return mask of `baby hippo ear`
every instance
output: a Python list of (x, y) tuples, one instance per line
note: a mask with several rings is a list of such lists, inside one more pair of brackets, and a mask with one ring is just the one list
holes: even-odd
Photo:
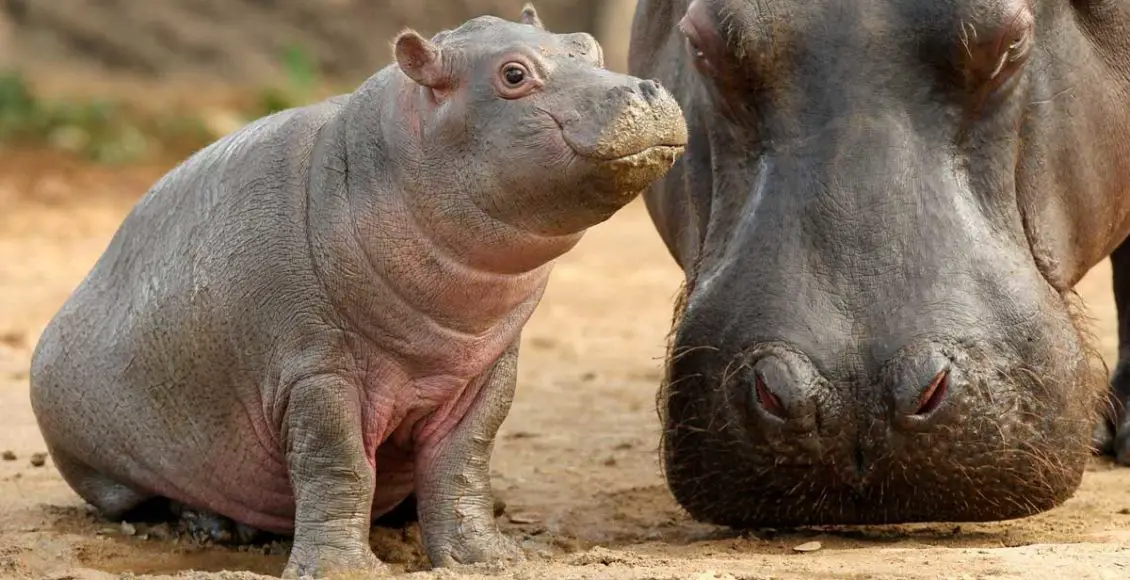
[(416, 83), (432, 89), (440, 89), (444, 87), (448, 80), (445, 75), (441, 48), (412, 29), (406, 29), (396, 37), (394, 51), (399, 68)]
[(534, 26), (540, 29), (544, 29), (544, 26), (537, 13), (535, 8), (532, 3), (526, 3), (522, 9), (521, 18), (521, 23)]

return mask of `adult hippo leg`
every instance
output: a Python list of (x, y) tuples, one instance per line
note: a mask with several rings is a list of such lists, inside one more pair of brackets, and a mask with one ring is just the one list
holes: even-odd
[(517, 546), (500, 532), (494, 519), (494, 504), (490, 481), (490, 462), (495, 436), (511, 405), (515, 388), (519, 346), (517, 339), (498, 360), (484, 378), (484, 382), (471, 407), (454, 428), (433, 445), (427, 445), (417, 463), (417, 496), (422, 538), (432, 564), (437, 567), (518, 558), (522, 555)]
[(1130, 465), (1130, 240), (1121, 244), (1111, 255), (1114, 292), (1118, 317), (1119, 341), (1119, 360), (1111, 381), (1110, 403), (1107, 418), (1099, 427), (1101, 431), (1096, 442), (1098, 449), (1105, 454), (1112, 454), (1117, 462), (1124, 465)]
[(291, 391), (284, 421), (283, 437), (296, 504), (294, 542), (283, 578), (318, 577), (345, 571), (374, 571), (382, 567), (368, 544), (375, 479), (374, 466), (367, 460), (362, 437), (360, 389), (340, 376), (326, 374), (309, 378), (295, 385)]

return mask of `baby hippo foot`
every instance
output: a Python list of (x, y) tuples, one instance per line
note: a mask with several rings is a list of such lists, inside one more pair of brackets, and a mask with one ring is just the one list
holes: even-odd
[(302, 542), (296, 540), (292, 548), (289, 560), (281, 578), (285, 580), (309, 580), (340, 576), (366, 578), (382, 575), (388, 572), (388, 566), (379, 560), (368, 545), (358, 542), (334, 541), (335, 535), (331, 533), (318, 542)]
[(511, 405), (515, 384), (519, 344), (516, 340), (483, 379), (482, 390), (462, 420), (447, 435), (424, 447), (418, 459), (416, 492), (422, 539), (433, 567), (448, 567), (459, 564), (515, 562), (526, 558), (519, 546), (501, 533), (496, 522), (496, 504), (491, 487), (490, 460), (494, 438)]
[(501, 533), (498, 529), (478, 530), (471, 532), (460, 530), (458, 523), (453, 523), (444, 531), (431, 530), (432, 539), (427, 548), (430, 559), (434, 567), (448, 567), (479, 563), (511, 563), (525, 560), (524, 553), (517, 543)]
[(203, 542), (211, 541), (218, 544), (229, 545), (246, 545), (254, 543), (258, 540), (264, 539), (265, 533), (258, 529), (235, 521), (224, 516), (205, 510), (189, 507), (177, 502), (170, 502), (170, 509), (174, 515), (178, 517), (180, 527), (187, 532), (197, 540)]

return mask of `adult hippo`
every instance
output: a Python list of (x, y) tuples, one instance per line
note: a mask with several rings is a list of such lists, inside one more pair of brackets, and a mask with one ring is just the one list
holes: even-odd
[[(665, 474), (676, 499), (699, 520), (734, 526), (1004, 520), (1037, 513), (1060, 504), (1077, 489), (1093, 443), (1130, 464), (1130, 423), (1122, 409), (1130, 390), (1130, 247), (1124, 244), (1130, 228), (1130, 0), (912, 0), (860, 1), (641, 0), (634, 19), (629, 69), (636, 76), (658, 79), (677, 96), (689, 124), (688, 152), (645, 197), (661, 237), (685, 274), (685, 293), (677, 306), (667, 376), (660, 396)], [(1072, 288), (1092, 266), (1111, 255), (1124, 353), (1111, 394), (1082, 330)]]

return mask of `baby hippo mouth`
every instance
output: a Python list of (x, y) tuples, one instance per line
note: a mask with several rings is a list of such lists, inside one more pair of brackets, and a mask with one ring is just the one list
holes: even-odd
[(671, 165), (683, 152), (686, 145), (672, 144), (659, 144), (647, 146), (638, 150), (615, 156), (600, 156), (588, 154), (573, 146), (573, 151), (578, 155), (596, 164), (627, 167), (632, 166), (659, 164)]

